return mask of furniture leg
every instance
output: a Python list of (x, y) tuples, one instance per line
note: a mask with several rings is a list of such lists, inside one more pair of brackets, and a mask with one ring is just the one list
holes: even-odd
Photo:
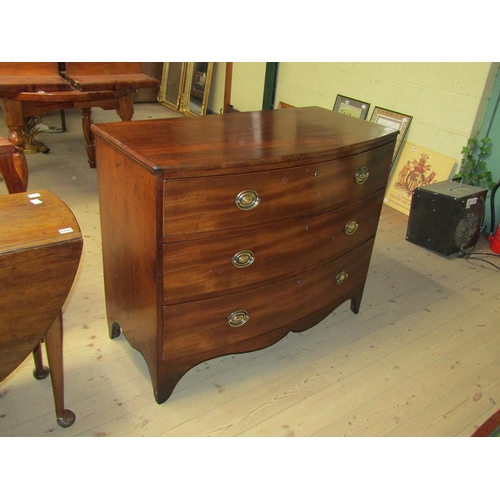
[(359, 312), (362, 299), (364, 290), (364, 285), (361, 289), (356, 292), (355, 293), (351, 299), (351, 303), (350, 307), (352, 312), (356, 314), (360, 313)]
[(63, 332), (62, 313), (61, 310), (47, 333), (45, 339), (52, 384), (56, 412), (57, 422), (63, 428), (69, 427), (75, 422), (75, 414), (70, 410), (64, 408), (64, 388), (63, 365), (63, 345), (62, 336)]
[(27, 163), (26, 158), (24, 153), (21, 149), (17, 149), (17, 151), (12, 154), (12, 158), (14, 169), (20, 182), (20, 191), (22, 192), (27, 191), (28, 183), (29, 176)]
[(89, 163), (91, 168), (96, 168), (95, 149), (95, 144), (92, 132), (91, 127), (93, 123), (92, 114), (91, 108), (82, 108), (82, 123), (84, 136), (87, 144), (86, 146), (88, 158)]
[(129, 95), (118, 98), (118, 106), (117, 113), (122, 121), (131, 121), (134, 113), (133, 101), (132, 100), (132, 95)]
[(22, 151), (18, 150), (6, 139), (0, 138), (0, 173), (3, 177), (9, 194), (23, 192), (27, 190), (28, 178), (28, 171), (25, 157)]
[(63, 132), (65, 132), (67, 131), (66, 118), (65, 114), (65, 110), (61, 110), (60, 112), (61, 122), (61, 128)]
[(43, 365), (42, 344), (38, 343), (33, 352), (34, 363), (35, 367), (33, 371), (33, 376), (38, 380), (44, 379), (49, 375), (50, 371), (47, 367)]
[(8, 139), (15, 146), (17, 150), (24, 151), (24, 138), (22, 132), (22, 128), (24, 125), (24, 118), (22, 106), (22, 102), (9, 99), (4, 99), (4, 119), (6, 124), (10, 131)]

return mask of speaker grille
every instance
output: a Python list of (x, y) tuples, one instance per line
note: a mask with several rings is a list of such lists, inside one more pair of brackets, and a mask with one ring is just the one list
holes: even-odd
[(476, 243), (479, 232), (481, 214), (474, 212), (469, 212), (463, 216), (463, 218), (458, 222), (455, 234), (455, 243), (458, 249), (463, 250), (475, 244)]

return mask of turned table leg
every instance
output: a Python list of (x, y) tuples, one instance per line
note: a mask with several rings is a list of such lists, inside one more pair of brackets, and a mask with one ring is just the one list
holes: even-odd
[(52, 384), (56, 412), (57, 422), (61, 427), (69, 427), (75, 422), (75, 414), (70, 410), (64, 408), (64, 388), (63, 365), (63, 344), (62, 337), (63, 331), (62, 316), (62, 312), (59, 312), (58, 316), (45, 336), (45, 340)]
[(5, 99), (3, 108), (4, 112), (4, 120), (10, 132), (8, 138), (11, 144), (15, 146), (17, 150), (24, 151), (24, 138), (22, 133), (22, 129), (24, 125), (24, 117), (23, 113), (22, 102), (10, 99)]

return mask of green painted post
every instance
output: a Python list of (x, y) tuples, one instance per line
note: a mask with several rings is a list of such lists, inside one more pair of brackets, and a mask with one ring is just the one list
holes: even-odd
[(264, 85), (263, 101), (262, 106), (262, 110), (266, 110), (273, 109), (275, 93), (276, 80), (278, 65), (278, 63), (272, 63), (268, 62), (266, 65), (266, 69)]

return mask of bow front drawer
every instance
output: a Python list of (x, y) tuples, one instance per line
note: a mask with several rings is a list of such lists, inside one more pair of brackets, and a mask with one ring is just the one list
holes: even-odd
[(232, 232), (244, 228), (296, 217), (324, 212), (361, 199), (384, 188), (387, 181), (388, 169), (380, 168), (380, 164), (390, 166), (394, 145), (386, 145), (371, 151), (345, 158), (297, 167), (273, 170), (250, 174), (164, 180), (163, 232), (165, 241), (192, 237), (197, 234), (218, 231)]

